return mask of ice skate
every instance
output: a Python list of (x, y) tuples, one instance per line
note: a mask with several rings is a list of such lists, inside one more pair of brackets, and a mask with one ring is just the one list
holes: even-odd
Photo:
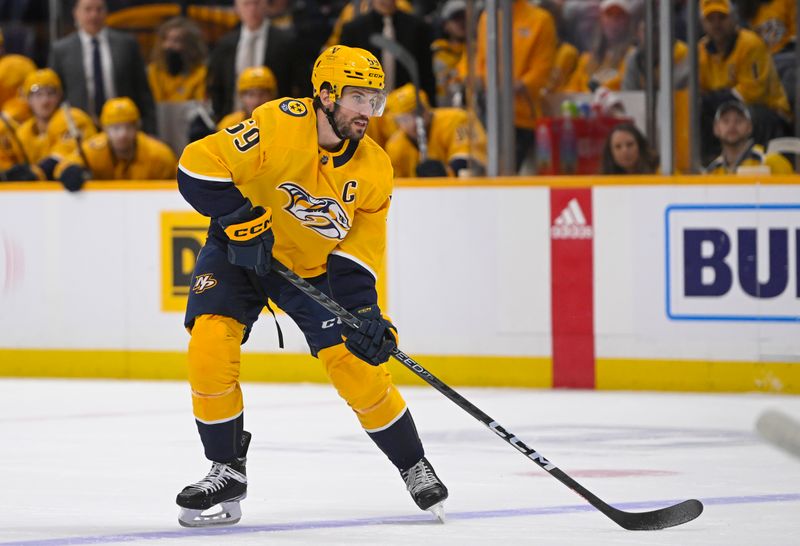
[(444, 523), (445, 517), (443, 502), (448, 498), (448, 490), (438, 477), (427, 459), (424, 457), (409, 469), (401, 471), (401, 475), (405, 482), (408, 490), (416, 504), (422, 509), (431, 511), (440, 522)]
[[(251, 436), (249, 432), (243, 432), (243, 456), (229, 463), (214, 462), (207, 476), (201, 480), (184, 488), (178, 495), (176, 501), (181, 510), (178, 519), (181, 526), (188, 527), (203, 527), (236, 524), (241, 518), (240, 501), (246, 498), (247, 485), (246, 468), (246, 455)], [(218, 505), (218, 510), (214, 511), (209, 510)]]

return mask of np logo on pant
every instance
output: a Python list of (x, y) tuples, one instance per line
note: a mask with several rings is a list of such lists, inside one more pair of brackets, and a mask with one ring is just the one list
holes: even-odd
[(203, 274), (199, 274), (195, 276), (195, 281), (192, 288), (193, 292), (198, 294), (202, 293), (207, 290), (217, 286), (218, 282), (211, 273), (207, 273)]

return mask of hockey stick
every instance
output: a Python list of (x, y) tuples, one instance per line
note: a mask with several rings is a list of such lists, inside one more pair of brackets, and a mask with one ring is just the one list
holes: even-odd
[(380, 34), (372, 34), (369, 41), (375, 46), (389, 51), (406, 70), (411, 77), (415, 90), (415, 99), (416, 103), (415, 116), (415, 120), (417, 136), (417, 144), (420, 156), (419, 163), (426, 161), (428, 156), (427, 137), (423, 116), (423, 106), (420, 97), (420, 81), (418, 65), (416, 59), (409, 53), (407, 49), (397, 42), (389, 39)]
[[(703, 503), (694, 499), (684, 501), (672, 506), (648, 512), (626, 512), (613, 507), (596, 496), (536, 451), (529, 447), (485, 413), (436, 377), (409, 356), (396, 348), (391, 352), (393, 357), (473, 417), (484, 424), (509, 444), (586, 500), (593, 506), (617, 524), (628, 530), (654, 530), (677, 526), (697, 518), (703, 511)], [(353, 328), (358, 328), (360, 324), (359, 320), (331, 298), (317, 289), (295, 273), (273, 258), (271, 269), (340, 319), (344, 323)]]
[(71, 112), (71, 106), (68, 100), (63, 101), (61, 106), (64, 114), (70, 136), (75, 140), (78, 153), (83, 161), (86, 169), (91, 173), (91, 167), (87, 157), (82, 147), (83, 140), (81, 132), (78, 129)]

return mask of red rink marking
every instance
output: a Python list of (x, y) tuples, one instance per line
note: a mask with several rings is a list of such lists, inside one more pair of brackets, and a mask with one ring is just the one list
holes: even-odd
[(551, 232), (551, 300), (553, 379), (553, 387), (595, 388), (595, 359), (593, 309), (593, 247), (592, 188), (555, 188), (550, 190)]

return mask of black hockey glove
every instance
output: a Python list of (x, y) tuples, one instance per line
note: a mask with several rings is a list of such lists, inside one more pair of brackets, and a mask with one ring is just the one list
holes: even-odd
[(271, 209), (265, 209), (261, 206), (253, 207), (248, 199), (244, 206), (229, 214), (218, 218), (219, 222), (228, 238), (228, 261), (235, 265), (254, 270), (257, 275), (264, 276), (269, 272), (271, 264), (271, 254), (274, 243), (274, 235), (271, 229), (272, 221)]
[(40, 179), (29, 164), (16, 164), (3, 173), (3, 180), (12, 181), (36, 181)]
[(345, 346), (353, 355), (370, 364), (376, 366), (386, 362), (397, 345), (396, 329), (392, 323), (382, 317), (380, 310), (377, 305), (370, 305), (353, 311), (354, 315), (360, 320), (360, 326), (357, 330), (345, 324), (342, 329), (342, 336), (345, 341)]
[(447, 177), (448, 173), (444, 164), (440, 161), (431, 159), (427, 159), (416, 166), (416, 177)]
[(89, 172), (77, 165), (70, 165), (60, 175), (59, 179), (67, 191), (72, 192), (77, 192), (82, 188), (85, 182), (89, 177)]

